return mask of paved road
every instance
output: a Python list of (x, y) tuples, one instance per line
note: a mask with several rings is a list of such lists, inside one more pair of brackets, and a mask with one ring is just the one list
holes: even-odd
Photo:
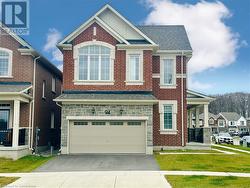
[(60, 187), (61, 188), (67, 188), (71, 187), (78, 188), (123, 188), (169, 188), (171, 187), (162, 174), (158, 172), (150, 172), (142, 171), (138, 172), (132, 171), (121, 171), (115, 172), (104, 171), (100, 172), (68, 172), (40, 173), (18, 174), (22, 177), (13, 183), (8, 185), (7, 187), (23, 187), (54, 188)]
[(159, 170), (159, 167), (155, 160), (153, 155), (100, 155), (96, 155), (90, 154), (92, 155), (61, 155), (56, 157), (37, 169), (36, 172), (56, 172), (77, 171), (155, 171)]

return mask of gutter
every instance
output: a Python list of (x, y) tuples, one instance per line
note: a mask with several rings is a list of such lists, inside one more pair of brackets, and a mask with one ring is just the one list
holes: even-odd
[(181, 118), (182, 134), (182, 145), (184, 148), (185, 144), (184, 138), (185, 140), (184, 133), (184, 122), (183, 124), (184, 118), (184, 96), (183, 91), (184, 93), (184, 86), (183, 75), (184, 69), (183, 71), (184, 67), (183, 69), (184, 65), (184, 51), (182, 51), (181, 62), (181, 75), (182, 73), (181, 82)]
[(34, 134), (34, 119), (35, 113), (34, 115), (35, 103), (35, 99), (36, 83), (35, 85), (36, 81), (36, 66), (37, 60), (41, 57), (39, 56), (35, 58), (34, 59), (33, 63), (34, 61), (33, 74), (33, 99), (31, 103), (32, 103), (32, 115), (31, 128), (29, 129), (30, 143), (30, 149), (34, 148), (33, 147), (33, 143), (34, 139), (33, 140)]

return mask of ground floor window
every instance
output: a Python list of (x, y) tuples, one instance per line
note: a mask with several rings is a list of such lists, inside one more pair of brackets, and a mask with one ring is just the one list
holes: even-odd
[(159, 104), (160, 122), (160, 129), (161, 133), (165, 133), (164, 134), (168, 132), (172, 132), (172, 133), (177, 131), (176, 124), (177, 118), (176, 120), (177, 112), (177, 101), (173, 100), (163, 100), (165, 101), (160, 101)]

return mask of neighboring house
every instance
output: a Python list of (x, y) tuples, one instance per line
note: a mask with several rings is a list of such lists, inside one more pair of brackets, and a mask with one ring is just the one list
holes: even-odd
[(247, 124), (248, 129), (250, 130), (250, 118), (246, 118)]
[(53, 100), (53, 99), (61, 94), (61, 89), (62, 73), (52, 64), (38, 53), (25, 41), (20, 37), (13, 33), (6, 33), (7, 28), (0, 23), (0, 92), (0, 157), (10, 157), (16, 159), (25, 155), (38, 146), (38, 149), (45, 149), (51, 144), (55, 146), (59, 145), (60, 115), (60, 109)]
[[(214, 114), (209, 112), (208, 117), (208, 124), (210, 128), (211, 126), (212, 133), (214, 133), (218, 132), (218, 128), (217, 121), (218, 116)], [(199, 126), (197, 127), (204, 127), (204, 113), (203, 113), (199, 115)], [(194, 115), (192, 125), (195, 126), (195, 117)]]
[(152, 154), (154, 149), (161, 149), (167, 147), (179, 147), (186, 146), (188, 140), (187, 129), (187, 99), (190, 105), (203, 103), (206, 114), (208, 111), (209, 99), (198, 93), (188, 91), (186, 87), (186, 73), (187, 63), (191, 57), (192, 51), (184, 26), (135, 26), (127, 20), (109, 5), (106, 5), (87, 21), (61, 41), (58, 45), (64, 56), (63, 77), (63, 94), (54, 100), (62, 106), (61, 145), (61, 154), (84, 153), (141, 153)]
[[(218, 114), (220, 115), (218, 116), (224, 117), (222, 118), (226, 121), (223, 122), (226, 124), (224, 124), (228, 129), (228, 131), (233, 132), (233, 131), (238, 132), (247, 132), (248, 130), (247, 126), (247, 122), (245, 118), (234, 112), (222, 112)], [(218, 126), (220, 126), (220, 122), (218, 120)]]

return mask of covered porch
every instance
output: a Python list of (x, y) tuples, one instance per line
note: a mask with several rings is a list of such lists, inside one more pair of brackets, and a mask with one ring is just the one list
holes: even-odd
[(6, 157), (10, 158), (17, 159), (25, 155), (29, 152), (30, 139), (31, 129), (31, 112), (32, 106), (31, 104), (32, 98), (30, 94), (31, 85), (27, 83), (1, 83), (0, 86), (0, 157)]
[(188, 145), (198, 144), (198, 143), (210, 145), (211, 141), (211, 136), (212, 132), (211, 131), (211, 127), (209, 127), (209, 115), (208, 106), (210, 102), (214, 100), (214, 99), (206, 95), (191, 90), (187, 90), (187, 100), (188, 126)]

